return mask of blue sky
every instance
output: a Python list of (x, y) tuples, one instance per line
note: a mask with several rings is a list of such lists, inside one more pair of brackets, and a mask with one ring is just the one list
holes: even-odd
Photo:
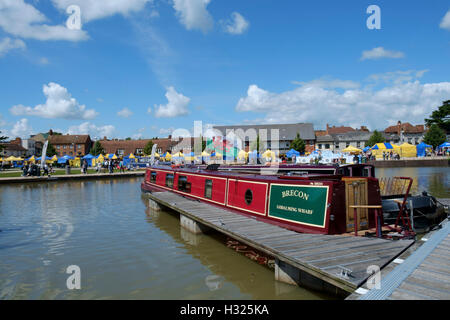
[[(372, 129), (382, 129), (400, 120), (418, 124), (444, 101), (450, 99), (450, 4), (446, 1), (357, 1), (181, 0), (111, 0), (107, 4), (92, 0), (0, 0), (0, 130), (11, 136), (23, 136), (52, 129), (65, 133), (89, 133), (94, 137), (143, 138), (168, 135), (177, 128), (192, 129), (196, 120), (206, 125), (313, 122), (316, 129), (324, 128), (326, 124), (359, 126), (365, 125)], [(65, 10), (71, 3), (80, 7), (82, 30), (68, 30), (65, 24), (69, 16)], [(370, 15), (365, 10), (371, 5), (377, 5), (381, 12), (381, 29), (368, 30), (366, 22)]]

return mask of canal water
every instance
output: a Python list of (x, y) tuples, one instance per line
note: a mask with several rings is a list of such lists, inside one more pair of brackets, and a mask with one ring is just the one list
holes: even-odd
[[(35, 184), (0, 186), (0, 299), (326, 299), (330, 297), (274, 281), (274, 272), (226, 246), (226, 240), (218, 236), (194, 235), (181, 229), (178, 216), (164, 212), (156, 213), (148, 208), (148, 200), (141, 196), (140, 185), (142, 178), (125, 178), (112, 180), (43, 183)], [(72, 274), (65, 273), (71, 264), (80, 267), (81, 290), (69, 290), (65, 282)]]
[[(140, 186), (141, 178), (124, 178), (112, 180), (38, 183), (20, 185), (0, 186), (0, 299), (329, 299), (333, 298), (323, 294), (274, 281), (274, 271), (225, 246), (226, 239), (220, 236), (194, 235), (180, 228), (178, 216), (164, 212), (155, 212), (149, 209), (147, 200), (141, 195)], [(450, 197), (449, 168), (397, 168), (393, 169), (377, 169), (377, 176), (412, 176), (415, 180), (415, 191), (427, 190), (437, 197)], [(71, 274), (66, 273), (68, 267), (73, 265), (80, 267), (81, 290), (69, 290), (66, 283)]]

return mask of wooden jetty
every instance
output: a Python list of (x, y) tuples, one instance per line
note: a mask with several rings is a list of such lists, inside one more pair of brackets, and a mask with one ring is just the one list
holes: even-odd
[(450, 221), (444, 221), (440, 228), (423, 236), (421, 240), (384, 269), (389, 272), (381, 273), (380, 286), (365, 290), (368, 288), (361, 288), (352, 295), (347, 298), (351, 300), (450, 300)]
[(375, 265), (381, 269), (410, 247), (415, 241), (405, 240), (397, 241), (374, 238), (333, 235), (302, 234), (260, 221), (253, 217), (235, 213), (216, 206), (188, 198), (169, 192), (147, 193), (150, 200), (150, 207), (157, 210), (166, 207), (180, 213), (180, 221), (182, 226), (195, 233), (206, 232), (211, 229), (215, 230), (275, 258), (275, 279), (280, 281), (334, 294), (340, 296), (346, 296), (353, 292), (364, 283), (371, 274), (367, 272), (369, 267)]

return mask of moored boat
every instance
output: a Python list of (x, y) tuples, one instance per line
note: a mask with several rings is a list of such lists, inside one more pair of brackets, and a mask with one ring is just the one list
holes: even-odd
[[(299, 232), (325, 234), (341, 234), (355, 231), (355, 212), (351, 205), (381, 205), (381, 200), (378, 180), (370, 174), (346, 176), (342, 173), (312, 173), (304, 172), (300, 175), (261, 175), (254, 173), (247, 173), (228, 171), (219, 171), (217, 166), (207, 168), (159, 166), (154, 166), (147, 169), (145, 179), (141, 186), (142, 191), (147, 192), (170, 191), (186, 197), (209, 203), (216, 206), (223, 207), (240, 214), (248, 215), (260, 220), (278, 225)], [(367, 230), (376, 226), (376, 211), (368, 208), (358, 208), (356, 218), (357, 230)], [(382, 219), (380, 211), (378, 217)]]

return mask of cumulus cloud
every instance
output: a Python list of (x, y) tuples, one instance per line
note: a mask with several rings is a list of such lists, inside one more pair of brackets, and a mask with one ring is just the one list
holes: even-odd
[(167, 105), (163, 105), (155, 106), (155, 116), (158, 118), (164, 117), (171, 118), (179, 116), (186, 115), (189, 113), (187, 107), (191, 99), (178, 92), (173, 87), (169, 87), (165, 95), (168, 101)]
[(442, 20), (440, 24), (440, 28), (445, 29), (450, 31), (450, 9), (445, 15)]
[(110, 0), (106, 1), (84, 0), (52, 0), (54, 6), (65, 12), (66, 9), (71, 5), (77, 5), (80, 7), (82, 20), (86, 22), (119, 14), (126, 16), (133, 12), (141, 11), (147, 3), (153, 2), (153, 0)]
[(207, 12), (207, 7), (211, 0), (173, 0), (173, 6), (180, 21), (186, 28), (188, 30), (200, 30), (205, 33), (210, 30), (213, 26), (214, 22), (212, 17), (208, 11)]
[(273, 93), (263, 89), (254, 84), (249, 86), (246, 97), (241, 98), (236, 105), (236, 111), (261, 113), (266, 116), (262, 121), (273, 123), (311, 122), (318, 126), (328, 123), (344, 124), (358, 126), (365, 123), (372, 128), (379, 128), (399, 120), (415, 123), (423, 123), (425, 117), (450, 96), (450, 82), (430, 83), (422, 84), (417, 80), (388, 85), (381, 89), (375, 90), (368, 86), (358, 89), (349, 89), (341, 91), (306, 84), (292, 90), (279, 93)]
[(43, 92), (47, 99), (45, 104), (40, 104), (34, 107), (19, 105), (13, 106), (10, 110), (11, 114), (18, 116), (23, 115), (36, 116), (44, 118), (59, 119), (80, 119), (87, 120), (95, 118), (98, 114), (94, 109), (86, 109), (86, 105), (81, 105), (70, 94), (67, 89), (56, 83), (52, 82), (43, 86)]
[(28, 119), (24, 118), (14, 124), (14, 125), (10, 132), (11, 132), (11, 136), (14, 137), (29, 138), (31, 134), (32, 136), (33, 131), (32, 127), (28, 124)]
[(116, 129), (113, 125), (109, 125), (99, 126), (89, 122), (85, 122), (81, 124), (69, 127), (67, 133), (72, 135), (79, 134), (88, 134), (93, 138), (102, 138), (106, 136), (107, 137), (113, 137), (116, 131)]
[(130, 109), (126, 108), (123, 109), (118, 112), (117, 111), (117, 115), (124, 118), (128, 118), (133, 115), (133, 113)]
[(224, 28), (225, 32), (232, 34), (237, 35), (244, 33), (249, 27), (249, 23), (242, 15), (237, 12), (233, 12), (231, 16), (231, 20), (225, 21), (224, 24)]
[(79, 41), (88, 39), (88, 36), (86, 32), (82, 30), (70, 30), (64, 25), (54, 25), (52, 26), (45, 23), (48, 22), (47, 17), (34, 7), (23, 0), (0, 0), (0, 27), (7, 33), (22, 38), (41, 40), (56, 40)]
[(5, 55), (10, 51), (16, 49), (22, 49), (22, 50), (26, 48), (26, 45), (22, 40), (18, 39), (12, 39), (7, 37), (7, 38), (2, 39), (0, 42), (0, 57), (1, 57)]
[(363, 51), (361, 58), (361, 60), (373, 60), (385, 58), (402, 58), (405, 56), (403, 52), (387, 50), (382, 47), (377, 47), (371, 50)]

